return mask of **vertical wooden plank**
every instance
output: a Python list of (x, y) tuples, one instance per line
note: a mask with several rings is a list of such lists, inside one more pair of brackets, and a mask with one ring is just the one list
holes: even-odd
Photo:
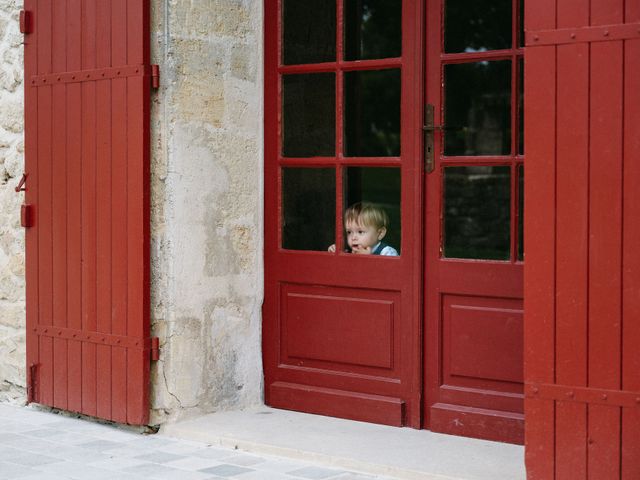
[[(51, 183), (52, 173), (52, 94), (50, 86), (40, 86), (38, 90), (38, 108), (40, 113), (38, 117), (38, 158), (40, 178), (38, 189), (38, 218), (40, 227), (39, 238), (39, 289), (39, 304), (40, 308), (39, 323), (44, 326), (52, 324), (53, 318), (52, 289), (53, 260), (52, 255), (52, 187)], [(52, 5), (48, 2), (40, 1), (38, 7), (38, 74), (51, 73), (52, 13)], [(51, 337), (40, 336), (39, 342), (40, 358), (39, 380), (40, 394), (40, 402), (49, 405), (53, 405), (53, 343)]]
[[(556, 129), (556, 53), (554, 47), (536, 47), (527, 51), (525, 74), (525, 150), (527, 169), (525, 181), (525, 242), (527, 249), (525, 266), (524, 327), (524, 369), (525, 383), (538, 382), (553, 383), (555, 375), (555, 188), (556, 177), (555, 166), (555, 136), (547, 133)], [(555, 406), (553, 401), (526, 398), (525, 403), (525, 459), (528, 480), (554, 479), (555, 462), (554, 455)], [(541, 2), (525, 2), (525, 30), (553, 29), (556, 25), (556, 0), (545, 0)]]
[[(149, 337), (149, 161), (149, 78), (133, 77), (127, 80), (127, 86), (128, 164), (127, 190), (128, 194), (127, 217), (128, 244), (127, 249), (128, 261), (127, 320), (126, 329), (127, 335), (143, 340)], [(148, 397), (149, 385), (149, 361), (148, 352), (130, 351), (126, 358), (127, 366), (122, 377), (118, 379), (125, 389), (122, 407), (126, 407), (126, 414), (128, 423), (146, 423), (148, 418), (149, 401)], [(149, 6), (147, 1), (138, 1), (129, 4), (127, 22), (127, 64), (134, 65), (148, 64), (149, 40)]]
[[(556, 272), (556, 382), (563, 385), (587, 386), (588, 292), (588, 232), (589, 184), (589, 44), (572, 45), (560, 45), (557, 49), (558, 81), (557, 110), (557, 203), (556, 247), (557, 251)], [(583, 479), (587, 474), (587, 405), (573, 402), (558, 402), (556, 406), (556, 478), (568, 478)], [(558, 0), (558, 28), (587, 26), (589, 19), (589, 0)]]
[[(25, 108), (25, 171), (28, 175), (28, 182), (25, 193), (25, 203), (38, 206), (38, 139), (37, 135), (38, 119), (38, 87), (30, 87), (28, 81), (31, 76), (37, 74), (38, 64), (38, 28), (34, 28), (33, 32), (24, 36)], [(39, 254), (38, 249), (38, 240), (39, 226), (37, 222), (30, 228), (26, 229), (25, 236), (26, 314), (26, 363), (27, 385), (34, 385), (36, 378), (31, 378), (32, 373), (31, 366), (39, 365), (39, 343), (38, 336), (34, 330), (38, 325), (39, 311), (38, 288), (39, 284), (38, 275)], [(39, 24), (39, 14), (37, 0), (25, 0), (24, 5), (25, 10), (33, 12), (35, 25)], [(29, 391), (29, 398), (34, 401), (38, 401), (37, 392)]]
[[(112, 212), (112, 190), (113, 174), (112, 167), (114, 151), (120, 139), (112, 134), (112, 96), (111, 81), (97, 81), (96, 88), (96, 180), (96, 265), (97, 317), (96, 331), (104, 333), (112, 333), (111, 322), (114, 294), (112, 284), (112, 223), (114, 219)], [(97, 35), (96, 64), (97, 68), (112, 66), (111, 49), (117, 49), (118, 45), (112, 45), (112, 28), (121, 20), (112, 14), (111, 2), (97, 2)], [(97, 390), (97, 415), (103, 418), (111, 419), (111, 375), (112, 369), (111, 346), (98, 344), (96, 348)]]
[[(68, 244), (67, 261), (67, 274), (68, 280), (67, 297), (68, 327), (77, 330), (82, 329), (82, 305), (81, 301), (82, 283), (81, 259), (82, 245), (81, 214), (82, 194), (82, 161), (81, 157), (82, 127), (82, 86), (77, 83), (69, 83), (67, 87), (67, 181), (67, 240)], [(67, 70), (72, 71), (81, 70), (81, 0), (67, 0), (66, 28), (67, 40)], [(68, 408), (73, 411), (82, 411), (82, 343), (76, 340), (68, 340)]]
[[(623, 223), (622, 324), (623, 344), (622, 389), (629, 391), (640, 391), (640, 321), (640, 285), (640, 226), (638, 222), (640, 215), (640, 156), (640, 82), (640, 39), (625, 41), (624, 90), (624, 148)], [(622, 422), (621, 479), (626, 480), (634, 480), (640, 478), (640, 442), (638, 437), (640, 430), (640, 408), (635, 408), (623, 409)], [(640, 2), (626, 2), (627, 9), (625, 18), (628, 23), (640, 21)]]
[[(128, 258), (128, 242), (127, 215), (129, 198), (127, 189), (129, 156), (127, 147), (129, 134), (135, 135), (127, 126), (127, 79), (114, 79), (112, 83), (112, 100), (111, 104), (112, 114), (112, 177), (110, 198), (113, 215), (111, 235), (112, 295), (111, 332), (118, 335), (126, 335), (128, 292), (127, 268)], [(112, 4), (112, 46), (111, 61), (114, 66), (127, 64), (127, 11), (128, 3), (138, 3), (124, 0), (114, 0)], [(124, 349), (119, 348), (112, 351), (113, 363), (119, 366), (119, 371), (114, 368), (111, 374), (112, 398), (112, 409), (117, 409), (119, 419), (126, 419), (126, 353)]]
[[(594, 42), (591, 46), (590, 171), (589, 324), (589, 386), (598, 388), (619, 389), (621, 373), (621, 283), (622, 203), (622, 95), (623, 81), (622, 42)], [(589, 436), (588, 479), (619, 478), (620, 438), (620, 408), (592, 404), (589, 408)], [(591, 0), (591, 20), (594, 25), (622, 22), (622, 1)]]
[[(276, 66), (279, 62), (278, 38), (278, 1), (265, 0), (264, 5), (264, 117), (264, 218), (277, 218), (279, 191), (278, 185), (279, 171), (277, 160), (279, 149), (279, 124), (278, 120), (279, 80)], [(266, 404), (270, 404), (270, 393), (269, 382), (277, 375), (278, 353), (278, 326), (277, 321), (279, 313), (279, 287), (275, 276), (271, 273), (276, 262), (276, 252), (278, 251), (280, 222), (276, 220), (264, 224), (264, 261), (265, 267), (264, 301), (262, 313), (262, 355), (265, 379), (264, 398)]]
[[(52, 178), (52, 235), (53, 269), (52, 275), (53, 325), (60, 327), (67, 327), (67, 181), (66, 120), (67, 114), (66, 85), (54, 83), (52, 87)], [(66, 72), (66, 0), (52, 3), (52, 72)], [(53, 374), (54, 378), (53, 387), (54, 393), (53, 406), (63, 409), (67, 409), (67, 339), (53, 338)]]
[[(95, 331), (97, 310), (96, 295), (96, 185), (96, 87), (94, 82), (83, 82), (82, 87), (82, 330), (88, 332)], [(82, 412), (93, 416), (97, 415), (96, 361), (96, 345), (85, 341), (82, 345)], [(82, 0), (81, 8), (82, 22), (82, 43), (81, 48), (83, 69), (92, 69), (96, 67), (96, 3), (103, 4), (92, 0)]]

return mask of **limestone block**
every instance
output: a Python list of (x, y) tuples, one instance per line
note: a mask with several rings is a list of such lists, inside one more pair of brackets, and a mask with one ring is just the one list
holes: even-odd
[(23, 109), (22, 98), (18, 96), (14, 96), (0, 95), (0, 102), (2, 105), (3, 112), (0, 118), (0, 127), (12, 133), (21, 133), (23, 129)]

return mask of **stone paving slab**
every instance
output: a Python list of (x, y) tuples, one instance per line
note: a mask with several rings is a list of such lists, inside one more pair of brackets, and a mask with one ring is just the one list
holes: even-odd
[(248, 454), (237, 449), (210, 445), (205, 442), (177, 439), (162, 435), (148, 435), (126, 428), (39, 410), (35, 408), (0, 404), (0, 480), (221, 480), (395, 480), (391, 477), (367, 475), (350, 470), (269, 455)]

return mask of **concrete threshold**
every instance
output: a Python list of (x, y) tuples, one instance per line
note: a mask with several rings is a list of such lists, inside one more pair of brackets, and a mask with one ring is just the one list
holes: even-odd
[(409, 480), (522, 480), (526, 478), (524, 463), (524, 448), (520, 446), (433, 433), (428, 431), (384, 426), (296, 412), (260, 407), (253, 410), (220, 412), (163, 426), (160, 433), (175, 437), (204, 442), (214, 445), (239, 449), (248, 452), (274, 455), (377, 475), (382, 475)]

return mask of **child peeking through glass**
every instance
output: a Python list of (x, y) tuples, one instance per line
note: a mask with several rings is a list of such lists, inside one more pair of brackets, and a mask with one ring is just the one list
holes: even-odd
[[(365, 254), (391, 256), (398, 256), (398, 252), (392, 247), (382, 241), (386, 234), (389, 221), (388, 216), (384, 210), (374, 204), (365, 202), (361, 202), (351, 205), (345, 212), (344, 219), (348, 249), (345, 251), (356, 254)], [(328, 249), (329, 252), (335, 252), (337, 247), (333, 243)]]

